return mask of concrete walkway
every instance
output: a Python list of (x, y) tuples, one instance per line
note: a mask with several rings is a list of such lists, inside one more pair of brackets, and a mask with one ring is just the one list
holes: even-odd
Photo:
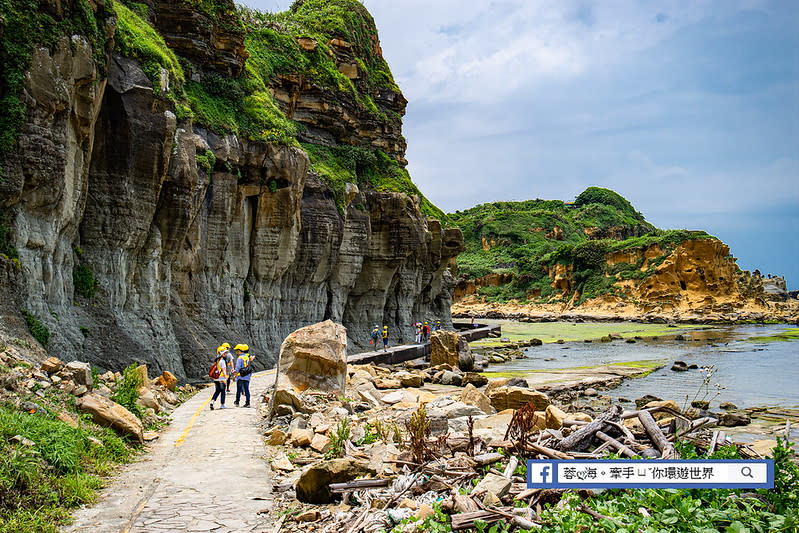
[(123, 468), (114, 481), (101, 492), (97, 504), (74, 512), (74, 522), (64, 532), (119, 533), (172, 532), (208, 532), (221, 533), (270, 531), (274, 524), (267, 513), (272, 510), (271, 471), (263, 458), (265, 449), (262, 436), (258, 430), (258, 407), (263, 391), (274, 383), (274, 372), (253, 375), (251, 386), (252, 408), (238, 408), (234, 406), (235, 386), (231, 384), (232, 393), (226, 399), (227, 409), (219, 410), (219, 399), (213, 412), (208, 408), (213, 387), (203, 389), (173, 412), (171, 424), (140, 460)]

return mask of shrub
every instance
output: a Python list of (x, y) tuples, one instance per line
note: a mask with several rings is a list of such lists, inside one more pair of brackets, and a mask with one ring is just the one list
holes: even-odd
[(330, 436), (330, 448), (326, 455), (327, 460), (340, 457), (343, 455), (345, 442), (349, 440), (351, 436), (351, 427), (349, 417), (345, 417), (338, 422), (335, 432)]
[(134, 363), (125, 368), (122, 378), (117, 384), (117, 389), (112, 398), (115, 402), (126, 408), (139, 418), (142, 419), (144, 415), (142, 408), (136, 403), (139, 397), (138, 389), (142, 384), (142, 377), (137, 370), (138, 365)]
[(33, 315), (26, 310), (21, 310), (31, 334), (42, 346), (46, 348), (49, 341), (50, 335), (49, 329), (43, 324)]
[(214, 154), (211, 150), (207, 150), (202, 154), (196, 154), (195, 158), (198, 167), (202, 169), (209, 174), (213, 169), (216, 162), (216, 158)]
[(92, 298), (96, 293), (96, 281), (93, 272), (89, 266), (83, 264), (73, 269), (73, 284), (75, 292), (85, 298)]

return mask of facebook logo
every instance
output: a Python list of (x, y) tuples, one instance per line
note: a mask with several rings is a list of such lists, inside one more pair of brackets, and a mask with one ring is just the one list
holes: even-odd
[(541, 461), (528, 461), (528, 474), (527, 478), (528, 486), (532, 488), (539, 487), (548, 487), (555, 484), (555, 468), (552, 462)]

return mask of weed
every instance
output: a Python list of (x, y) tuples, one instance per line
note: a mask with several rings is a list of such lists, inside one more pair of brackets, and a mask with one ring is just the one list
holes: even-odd
[(213, 169), (216, 162), (216, 158), (213, 152), (208, 149), (202, 154), (196, 154), (195, 158), (198, 167), (205, 171), (205, 173), (210, 175), (210, 173)]
[(23, 315), (28, 326), (28, 328), (31, 334), (42, 346), (46, 348), (50, 337), (50, 330), (33, 315), (24, 309), (20, 311)]
[(139, 397), (138, 389), (142, 384), (142, 377), (137, 369), (138, 365), (134, 363), (125, 368), (121, 379), (117, 384), (117, 389), (112, 397), (114, 401), (126, 408), (140, 419), (144, 418), (144, 413), (141, 407), (136, 403)]
[(426, 413), (425, 405), (423, 403), (410, 417), (405, 424), (409, 439), (408, 447), (412, 454), (414, 462), (419, 464), (423, 463), (429, 454), (428, 441), (431, 433), (429, 420)]
[(73, 269), (73, 285), (76, 293), (88, 299), (92, 298), (96, 293), (96, 281), (93, 272), (89, 266), (84, 264), (82, 264)]
[(326, 455), (326, 459), (333, 459), (343, 456), (345, 443), (351, 438), (351, 427), (349, 417), (345, 417), (338, 422), (335, 432), (330, 436), (330, 448)]

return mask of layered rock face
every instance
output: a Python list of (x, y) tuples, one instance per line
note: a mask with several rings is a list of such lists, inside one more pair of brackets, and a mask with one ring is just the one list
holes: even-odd
[[(116, 371), (136, 360), (159, 373), (168, 369), (181, 380), (203, 377), (219, 342), (247, 342), (264, 367), (276, 361), (281, 341), (296, 328), (328, 319), (346, 326), (351, 352), (368, 343), (368, 329), (375, 323), (389, 325), (394, 342), (412, 339), (414, 317), (436, 316), (447, 326), (454, 280), (447, 270), (448, 261), (464, 248), (460, 230), (446, 230), (420, 212), (418, 199), (399, 193), (352, 190), (342, 214), (329, 189), (309, 170), (307, 155), (300, 149), (211, 132), (176, 118), (172, 102), (154, 95), (152, 84), (136, 60), (108, 54), (106, 77), (97, 71), (88, 42), (77, 36), (60, 43), (54, 50), (36, 49), (25, 92), (26, 116), (15, 151), (5, 159), (0, 205), (11, 216), (13, 241), (22, 267), (16, 273), (5, 259), (3, 283), (19, 294), (18, 302), (51, 329), (48, 352), (65, 360), (79, 359)], [(235, 71), (239, 54), (225, 52), (235, 40), (215, 36), (203, 61), (208, 69)], [(77, 295), (72, 272), (81, 264), (92, 269), (98, 290), (92, 298)], [(0, 325), (3, 339), (24, 338), (24, 322), (18, 316)], [(217, 163), (207, 171), (197, 163), (197, 156), (212, 151)]]

